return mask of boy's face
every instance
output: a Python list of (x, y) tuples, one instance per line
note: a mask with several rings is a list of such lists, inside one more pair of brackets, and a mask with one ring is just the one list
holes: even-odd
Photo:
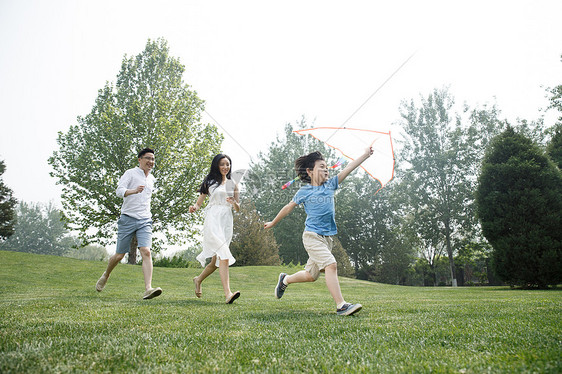
[(313, 169), (307, 169), (307, 172), (311, 179), (311, 185), (320, 185), (324, 183), (328, 178), (328, 169), (327, 164), (325, 160), (316, 160), (315, 164)]

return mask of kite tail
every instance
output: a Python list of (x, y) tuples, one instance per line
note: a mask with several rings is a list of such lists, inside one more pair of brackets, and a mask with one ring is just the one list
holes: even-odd
[(340, 157), (342, 158), (339, 158), (335, 164), (330, 167), (331, 169), (335, 169), (334, 168), (338, 167), (343, 164), (343, 161), (344, 163), (346, 159), (344, 157)]
[(287, 188), (297, 180), (299, 179), (298, 175), (296, 178), (288, 182), (282, 186), (282, 190), (286, 189)]

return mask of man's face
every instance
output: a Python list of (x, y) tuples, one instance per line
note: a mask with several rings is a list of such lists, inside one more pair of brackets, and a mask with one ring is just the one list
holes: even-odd
[(148, 171), (152, 170), (155, 164), (155, 157), (153, 153), (146, 153), (140, 158), (139, 159), (139, 167), (144, 170)]

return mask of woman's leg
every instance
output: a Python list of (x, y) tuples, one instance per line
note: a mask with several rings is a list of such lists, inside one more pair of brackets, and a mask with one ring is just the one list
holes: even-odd
[(228, 267), (229, 260), (227, 259), (225, 260), (220, 260), (219, 263), (219, 270), (221, 281), (225, 294), (226, 299), (229, 299), (232, 295), (232, 293), (230, 289), (229, 278), (229, 265)]
[(201, 291), (201, 283), (218, 268), (215, 266), (216, 260), (216, 256), (217, 255), (213, 256), (210, 262), (203, 270), (200, 274), (199, 276), (193, 278), (193, 281), (195, 285), (195, 292), (197, 297), (201, 297), (202, 292)]

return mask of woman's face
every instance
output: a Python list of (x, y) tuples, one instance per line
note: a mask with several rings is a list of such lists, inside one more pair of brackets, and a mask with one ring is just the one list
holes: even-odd
[(219, 169), (223, 177), (226, 177), (230, 170), (230, 163), (228, 159), (229, 158), (223, 157), (219, 162)]

